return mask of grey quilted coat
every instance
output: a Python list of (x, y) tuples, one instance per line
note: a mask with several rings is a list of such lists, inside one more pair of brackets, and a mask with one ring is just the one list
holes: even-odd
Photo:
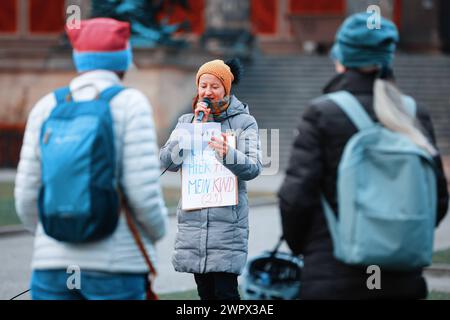
[[(246, 186), (246, 181), (256, 178), (260, 173), (262, 168), (259, 136), (256, 120), (249, 113), (248, 106), (232, 96), (228, 109), (213, 120), (221, 123), (222, 132), (233, 130), (237, 137), (236, 149), (229, 148), (227, 159), (234, 159), (233, 163), (229, 164), (225, 160), (224, 164), (238, 179), (238, 205), (232, 206), (209, 208), (186, 212), (181, 209), (181, 199), (177, 209), (178, 229), (175, 242), (175, 248), (172, 260), (175, 271), (193, 273), (225, 272), (237, 274), (241, 273), (245, 265), (247, 257), (249, 228), (248, 223), (248, 214), (249, 210)], [(177, 171), (181, 167), (172, 163), (171, 154), (180, 154), (178, 143), (172, 135), (160, 151), (160, 159), (164, 168), (169, 167), (169, 171)], [(194, 116), (191, 112), (180, 117), (178, 123), (191, 123)]]

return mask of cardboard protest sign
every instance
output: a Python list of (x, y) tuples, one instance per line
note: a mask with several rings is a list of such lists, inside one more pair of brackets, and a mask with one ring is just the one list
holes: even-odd
[[(237, 191), (237, 177), (216, 159), (215, 151), (207, 145), (213, 136), (221, 137), (221, 127), (219, 123), (210, 122), (212, 123), (186, 124), (181, 124), (178, 128), (182, 134), (179, 135), (180, 147), (188, 154), (183, 154), (184, 158), (182, 166), (182, 210), (191, 210), (203, 208), (236, 205), (238, 200)], [(228, 144), (235, 149), (236, 146), (236, 140), (234, 136), (230, 136), (227, 140)]]

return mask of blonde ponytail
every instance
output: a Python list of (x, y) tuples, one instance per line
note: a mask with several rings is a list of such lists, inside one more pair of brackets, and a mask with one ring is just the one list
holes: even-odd
[(374, 109), (377, 117), (382, 124), (387, 128), (393, 131), (401, 133), (405, 135), (409, 138), (418, 146), (425, 150), (433, 156), (437, 154), (437, 150), (432, 145), (420, 130), (414, 120), (416, 120), (405, 111), (401, 92), (392, 84), (386, 80), (376, 79), (374, 86)]

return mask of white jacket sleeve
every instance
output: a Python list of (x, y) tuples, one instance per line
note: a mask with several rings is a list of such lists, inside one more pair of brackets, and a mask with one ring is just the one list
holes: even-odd
[(182, 156), (183, 154), (180, 148), (177, 135), (176, 136), (176, 132), (179, 122), (176, 128), (174, 129), (165, 145), (161, 149), (159, 154), (159, 158), (163, 167), (162, 169), (167, 170), (172, 172), (176, 172), (180, 169), (182, 162)]
[(39, 144), (39, 139), (41, 127), (43, 122), (48, 115), (50, 109), (56, 102), (53, 94), (48, 94), (39, 101), (34, 107), (30, 113), (25, 130), (22, 148), (20, 154), (20, 158), (15, 181), (15, 187), (14, 191), (16, 211), (24, 226), (28, 230), (34, 233), (38, 223), (38, 198), (41, 185), (41, 170)]
[(165, 235), (167, 228), (167, 210), (165, 206), (159, 181), (160, 169), (160, 165), (157, 151), (158, 149), (151, 107), (146, 97), (137, 90), (133, 90), (133, 99), (127, 107), (129, 107), (125, 121), (123, 144), (123, 160), (121, 184), (131, 210), (139, 225), (150, 239), (154, 242), (160, 239)]

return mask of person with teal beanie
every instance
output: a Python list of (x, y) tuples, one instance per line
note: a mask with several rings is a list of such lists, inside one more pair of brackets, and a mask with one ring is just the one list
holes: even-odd
[(358, 13), (346, 19), (338, 31), (336, 36), (336, 40), (331, 50), (331, 57), (334, 61), (338, 61), (348, 68), (355, 68), (371, 66), (377, 66), (387, 68), (392, 67), (396, 46), (399, 40), (399, 36), (396, 26), (390, 21), (381, 16), (379, 26), (370, 24), (371, 14), (367, 13)]
[[(427, 285), (420, 269), (406, 272), (381, 270), (379, 287), (368, 286), (370, 274), (365, 267), (351, 266), (336, 259), (333, 253), (334, 247), (321, 201), (322, 194), (335, 213), (338, 209), (337, 182), (339, 164), (346, 144), (358, 131), (352, 121), (340, 107), (326, 95), (310, 102), (303, 111), (297, 130), (299, 134), (295, 137), (285, 179), (278, 193), (283, 233), (288, 245), (294, 254), (302, 254), (304, 258), (304, 266), (301, 280), (300, 299), (422, 299), (427, 297)], [(415, 120), (406, 113), (402, 103), (400, 90), (394, 85), (393, 62), (399, 37), (395, 24), (385, 18), (381, 18), (378, 25), (371, 26), (372, 15), (367, 13), (358, 13), (347, 18), (337, 32), (335, 42), (331, 52), (337, 74), (324, 88), (323, 94), (346, 91), (356, 99), (370, 118), (390, 130), (404, 134), (415, 144), (433, 156), (437, 183), (437, 198), (436, 227), (444, 217), (448, 208), (448, 193), (441, 160), (436, 144), (431, 118), (423, 106), (417, 104)]]

